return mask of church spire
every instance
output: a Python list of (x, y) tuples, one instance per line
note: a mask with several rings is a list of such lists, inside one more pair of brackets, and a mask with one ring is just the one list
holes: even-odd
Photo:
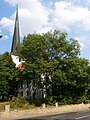
[(20, 38), (19, 29), (19, 25), (18, 12), (18, 6), (17, 4), (16, 16), (14, 30), (12, 43), (11, 52), (12, 54), (13, 52), (16, 48), (18, 43), (20, 43)]

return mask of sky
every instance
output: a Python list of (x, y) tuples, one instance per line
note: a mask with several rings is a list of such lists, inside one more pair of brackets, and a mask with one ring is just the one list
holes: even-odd
[(40, 33), (45, 33), (51, 30), (58, 29), (59, 29), (68, 33), (68, 38), (76, 38), (81, 46), (81, 54), (80, 56), (90, 60), (90, 0), (0, 0), (0, 34), (4, 36), (0, 39), (0, 54), (7, 52), (5, 51), (10, 52), (11, 49), (12, 37), (14, 29), (15, 19), (16, 6), (18, 3), (19, 22), (19, 26), (20, 30), (21, 42), (23, 38), (23, 37), (30, 33), (32, 33), (31, 34), (35, 32)]

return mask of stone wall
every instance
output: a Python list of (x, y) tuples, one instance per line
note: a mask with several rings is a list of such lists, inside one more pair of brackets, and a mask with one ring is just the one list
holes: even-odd
[(68, 112), (74, 112), (78, 111), (87, 110), (90, 108), (90, 104), (78, 104), (74, 105), (68, 105), (60, 106), (56, 106), (44, 107), (46, 106), (42, 107), (41, 107), (33, 109), (22, 110), (20, 111), (21, 110), (17, 111), (19, 110), (9, 111), (8, 109), (5, 111), (1, 113), (0, 114), (0, 120), (14, 120), (20, 118), (31, 117), (36, 116), (47, 115), (56, 114)]

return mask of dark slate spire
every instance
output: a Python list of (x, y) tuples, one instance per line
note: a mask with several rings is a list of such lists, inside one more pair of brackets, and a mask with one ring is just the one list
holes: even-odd
[(13, 38), (12, 42), (11, 53), (13, 53), (13, 52), (16, 48), (17, 44), (20, 43), (20, 38), (19, 29), (19, 25), (18, 12), (18, 5), (17, 8), (16, 15), (15, 24)]

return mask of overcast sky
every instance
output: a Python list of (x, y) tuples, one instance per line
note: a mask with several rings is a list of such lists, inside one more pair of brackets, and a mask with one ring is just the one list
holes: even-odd
[(20, 32), (21, 40), (24, 38), (22, 37), (26, 35), (29, 33), (33, 33), (35, 32), (40, 33), (44, 33), (50, 30), (59, 29), (67, 32), (69, 37), (70, 38), (74, 38), (78, 40), (81, 46), (81, 57), (84, 57), (89, 59), (90, 61), (90, 0), (0, 0), (0, 34), (4, 35), (3, 36), (0, 40), (0, 54), (2, 54), (7, 51), (10, 52), (12, 39), (13, 29), (14, 29), (15, 17), (16, 6), (18, 3), (19, 11), (19, 18)]

